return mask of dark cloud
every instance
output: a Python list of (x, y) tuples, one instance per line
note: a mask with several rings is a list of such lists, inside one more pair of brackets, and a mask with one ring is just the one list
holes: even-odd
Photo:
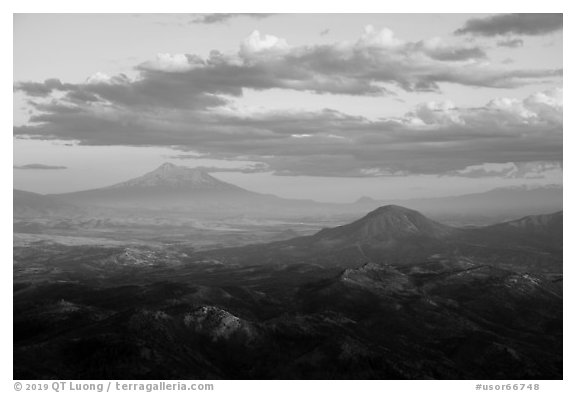
[(30, 82), (32, 81), (19, 82), (14, 85), (14, 91), (23, 91), (28, 95), (34, 97), (45, 97), (51, 94), (54, 90), (63, 91), (72, 91), (76, 89), (76, 86), (72, 84), (64, 84), (58, 79), (46, 79), (43, 83), (39, 82)]
[(319, 33), (320, 35), (321, 36), (325, 36), (329, 34), (331, 30), (327, 28), (328, 29), (324, 29)]
[(201, 154), (203, 158), (224, 159), (258, 162), (263, 165), (246, 170), (255, 171), (269, 170), (278, 175), (355, 176), (392, 176), (410, 173), (431, 174), (446, 173), (482, 163), (548, 161), (562, 161), (562, 90), (555, 90), (530, 96), (523, 100), (507, 99), (494, 100), (480, 108), (459, 108), (448, 102), (422, 104), (402, 117), (374, 121), (329, 110), (317, 112), (292, 112), (280, 111), (246, 115), (227, 111), (212, 111), (166, 110), (147, 113), (139, 111), (128, 112), (124, 110), (102, 112), (87, 105), (82, 111), (62, 111), (56, 106), (32, 119), (33, 125), (14, 127), (14, 133), (18, 136), (46, 139), (76, 140), (88, 145), (172, 146), (182, 150)]
[(484, 50), (477, 46), (472, 46), (450, 45), (443, 43), (438, 39), (433, 39), (435, 40), (421, 41), (413, 44), (407, 44), (407, 47), (412, 47), (412, 51), (417, 52), (423, 52), (432, 59), (443, 61), (462, 61), (476, 59), (485, 59), (487, 56)]
[[(225, 105), (229, 101), (217, 94), (240, 95), (242, 90), (238, 87), (204, 83), (201, 79), (191, 80), (185, 75), (180, 73), (160, 72), (152, 70), (142, 71), (141, 78), (133, 81), (122, 75), (105, 80), (78, 84), (63, 84), (58, 80), (51, 79), (43, 83), (31, 82), (19, 82), (14, 85), (14, 89), (32, 97), (47, 97), (55, 91), (65, 92), (67, 100), (73, 103), (104, 103), (109, 105), (124, 106), (133, 108), (138, 107), (143, 109), (150, 108), (205, 108)], [(62, 106), (59, 110), (65, 110)]]
[[(246, 173), (255, 173), (270, 172), (271, 170), (267, 164), (261, 163), (253, 163), (247, 166), (237, 167), (227, 167), (205, 166), (197, 166), (195, 167), (205, 171), (214, 173), (221, 172)], [(181, 160), (185, 160), (203, 158), (209, 158), (208, 156), (200, 154), (178, 154), (169, 156), (166, 158)]]
[(482, 36), (494, 36), (511, 34), (532, 36), (549, 34), (563, 29), (563, 14), (500, 14), (482, 18), (476, 18), (468, 20), (462, 28), (456, 30), (454, 34), (459, 35), (468, 34)]
[(501, 40), (497, 42), (497, 46), (502, 47), (515, 48), (522, 47), (524, 43), (525, 42), (521, 39), (517, 38), (511, 38), (509, 39)]
[(67, 169), (67, 167), (65, 166), (59, 166), (40, 164), (27, 164), (25, 165), (13, 166), (13, 169), (26, 170), (58, 170)]
[(213, 14), (198, 15), (194, 16), (190, 23), (201, 24), (215, 24), (227, 22), (231, 19), (239, 17), (247, 17), (251, 18), (260, 19), (266, 18), (275, 15), (270, 13), (211, 13)]
[(438, 60), (449, 61), (458, 61), (472, 59), (481, 59), (486, 57), (486, 53), (480, 48), (476, 47), (474, 48), (460, 48), (437, 51), (430, 54), (431, 57)]
[(197, 168), (201, 169), (207, 172), (216, 173), (228, 172), (239, 173), (259, 173), (271, 171), (267, 164), (259, 163), (254, 165), (246, 167), (233, 168), (217, 167), (208, 167), (202, 166)]

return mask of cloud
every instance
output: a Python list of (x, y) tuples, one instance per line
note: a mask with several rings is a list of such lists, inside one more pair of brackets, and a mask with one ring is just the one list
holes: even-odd
[(357, 43), (357, 46), (362, 47), (368, 47), (391, 48), (399, 47), (403, 45), (405, 41), (396, 38), (394, 32), (388, 28), (384, 28), (378, 29), (371, 25), (366, 25), (364, 31)]
[(460, 116), (460, 112), (451, 101), (444, 101), (440, 102), (434, 101), (420, 104), (416, 107), (415, 111), (411, 113), (412, 117), (410, 120), (413, 124), (463, 124), (463, 120)]
[(401, 117), (372, 120), (331, 110), (315, 111), (271, 111), (245, 114), (233, 111), (173, 109), (146, 111), (120, 109), (103, 111), (88, 103), (78, 110), (63, 110), (57, 105), (47, 107), (45, 113), (35, 116), (31, 124), (14, 128), (14, 135), (45, 139), (76, 140), (85, 145), (171, 146), (204, 158), (256, 162), (261, 164), (255, 171), (268, 170), (278, 175), (345, 176), (356, 177), (379, 176), (394, 176), (406, 174), (442, 174), (485, 163), (531, 162), (538, 161), (562, 161), (562, 90), (558, 88), (533, 94), (523, 99), (495, 99), (480, 107), (465, 108), (446, 101), (422, 103)]
[(562, 69), (514, 69), (491, 64), (482, 48), (468, 44), (448, 43), (437, 37), (412, 43), (397, 38), (391, 30), (384, 28), (379, 30), (368, 25), (357, 41), (320, 45), (291, 47), (283, 38), (254, 31), (241, 44), (237, 53), (225, 54), (213, 50), (207, 58), (192, 54), (158, 54), (156, 58), (138, 65), (136, 77), (130, 78), (123, 74), (112, 76), (98, 73), (79, 84), (62, 83), (59, 79), (48, 79), (42, 83), (22, 81), (15, 83), (14, 90), (23, 92), (30, 97), (47, 98), (57, 92), (65, 93), (70, 102), (89, 101), (92, 105), (138, 107), (143, 110), (157, 107), (202, 109), (226, 106), (230, 97), (240, 97), (245, 89), (286, 89), (326, 94), (361, 95), (370, 96), (394, 94), (395, 90), (414, 91), (439, 91), (441, 82), (468, 86), (508, 88), (546, 81), (562, 77)]
[(207, 172), (216, 173), (228, 172), (239, 173), (256, 173), (269, 172), (270, 168), (266, 164), (262, 163), (257, 163), (252, 165), (243, 167), (232, 168), (222, 167), (213, 167), (215, 166), (207, 167), (205, 166), (198, 167), (196, 168), (201, 169)]
[(58, 170), (67, 169), (67, 167), (65, 166), (45, 165), (46, 164), (27, 164), (25, 165), (13, 166), (13, 169), (26, 170)]
[(525, 42), (521, 39), (517, 38), (508, 38), (510, 39), (501, 40), (497, 42), (497, 46), (502, 47), (515, 48), (522, 47), (524, 43)]
[(72, 84), (64, 84), (58, 79), (53, 78), (51, 79), (46, 79), (43, 83), (35, 82), (29, 82), (25, 81), (16, 83), (14, 87), (14, 91), (21, 91), (25, 92), (28, 96), (35, 97), (44, 97), (48, 95), (53, 91), (59, 90), (60, 91), (64, 91), (68, 90), (71, 91), (76, 89), (76, 86)]
[(240, 17), (244, 17), (257, 19), (261, 19), (269, 17), (275, 14), (267, 13), (210, 13), (212, 14), (197, 15), (192, 18), (191, 23), (200, 24), (215, 24), (227, 22), (231, 19)]
[(562, 173), (562, 166), (561, 162), (550, 162), (536, 161), (534, 162), (521, 162), (517, 163), (513, 162), (503, 163), (485, 163), (485, 164), (469, 166), (463, 169), (446, 173), (449, 176), (456, 176), (474, 178), (479, 178), (496, 177), (514, 179), (543, 179), (551, 175), (557, 175)]
[(261, 34), (258, 30), (255, 30), (242, 42), (240, 50), (240, 56), (245, 59), (248, 60), (263, 53), (265, 54), (278, 55), (288, 50), (289, 46), (285, 40), (272, 35)]
[[(97, 79), (89, 78), (85, 83), (75, 84), (64, 84), (57, 80), (48, 80), (43, 83), (33, 82), (17, 82), (14, 87), (15, 91), (20, 91), (31, 97), (51, 99), (54, 92), (65, 93), (65, 99), (58, 100), (60, 110), (70, 110), (72, 104), (91, 104), (94, 109), (98, 108), (105, 112), (109, 106), (146, 109), (151, 108), (206, 108), (225, 105), (229, 101), (218, 94), (238, 96), (242, 93), (240, 87), (202, 83), (202, 81), (190, 81), (184, 73), (175, 70), (177, 66), (182, 67), (181, 63), (171, 64), (167, 58), (159, 57), (157, 62), (149, 62), (142, 65), (142, 70), (138, 79), (132, 80), (122, 74), (106, 79), (101, 75)], [(45, 109), (46, 103), (31, 102), (35, 108), (41, 110)]]
[(322, 30), (321, 30), (319, 34), (321, 35), (319, 36), (324, 36), (328, 35), (331, 31), (332, 30), (327, 28)]
[[(210, 166), (196, 166), (195, 168), (204, 170), (204, 171), (213, 173), (224, 172), (249, 173), (254, 173), (271, 172), (271, 170), (267, 164), (259, 162), (255, 163), (249, 163), (239, 167), (237, 166), (232, 167)], [(206, 155), (200, 154), (178, 154), (169, 156), (167, 158), (179, 160), (195, 160), (208, 157)]]
[(500, 14), (482, 18), (476, 18), (468, 20), (463, 26), (454, 32), (455, 35), (469, 34), (473, 35), (490, 37), (495, 36), (512, 34), (533, 36), (550, 34), (563, 29), (563, 14), (550, 14)]
[(541, 122), (547, 122), (551, 124), (562, 124), (563, 114), (563, 91), (560, 87), (547, 91), (534, 93), (523, 100), (504, 98), (492, 100), (488, 103), (487, 108), (494, 111), (503, 120), (508, 122), (523, 123), (528, 123), (536, 119)]
[(141, 65), (141, 68), (149, 70), (169, 72), (183, 72), (191, 69), (194, 65), (194, 58), (186, 55), (187, 54), (178, 54), (160, 53), (162, 54), (157, 54), (156, 59), (151, 61), (146, 62)]
[(43, 82), (23, 81), (14, 84), (14, 90), (24, 93), (34, 112), (28, 123), (13, 129), (15, 137), (72, 141), (85, 145), (164, 146), (205, 158), (255, 162), (259, 165), (244, 170), (266, 170), (278, 175), (351, 176), (396, 176), (409, 173), (440, 174), (486, 163), (516, 163), (562, 161), (563, 102), (561, 89), (542, 91), (521, 99), (497, 98), (477, 108), (461, 107), (450, 101), (422, 102), (401, 116), (373, 120), (328, 109), (317, 111), (275, 111), (243, 112), (234, 106), (234, 98), (242, 97), (245, 89), (287, 89), (325, 94), (377, 96), (392, 95), (397, 91), (439, 91), (440, 84), (449, 83), (467, 86), (506, 88), (560, 79), (562, 70), (512, 69), (491, 64), (482, 48), (469, 43), (451, 42), (436, 38), (413, 42), (400, 39), (390, 30), (367, 26), (356, 40), (322, 45), (292, 46), (282, 38), (255, 31), (244, 40), (236, 53), (211, 52), (207, 57), (190, 54), (160, 54), (154, 59), (138, 65), (134, 76), (95, 74), (82, 83), (70, 84), (53, 78)]

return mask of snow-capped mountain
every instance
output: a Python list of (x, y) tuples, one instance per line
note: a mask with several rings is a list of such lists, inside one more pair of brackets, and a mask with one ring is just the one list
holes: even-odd
[(142, 188), (188, 189), (201, 189), (240, 190), (241, 188), (219, 180), (212, 176), (202, 169), (179, 166), (169, 163), (165, 163), (154, 170), (136, 178), (107, 187), (107, 189)]
[(102, 188), (69, 193), (51, 195), (61, 200), (79, 205), (126, 209), (141, 208), (158, 211), (185, 210), (201, 214), (226, 216), (247, 214), (256, 215), (269, 214), (277, 215), (312, 212), (323, 205), (312, 201), (285, 199), (272, 195), (253, 192), (217, 179), (201, 168), (192, 168), (166, 163), (153, 170), (141, 176), (126, 181)]
[(203, 210), (213, 207), (220, 208), (224, 205), (230, 206), (237, 205), (245, 205), (267, 196), (249, 191), (234, 185), (219, 180), (201, 169), (178, 166), (169, 163), (165, 163), (152, 171), (135, 178), (103, 188), (55, 195), (60, 199), (82, 205), (124, 208), (142, 208), (158, 210), (170, 210), (176, 208)]

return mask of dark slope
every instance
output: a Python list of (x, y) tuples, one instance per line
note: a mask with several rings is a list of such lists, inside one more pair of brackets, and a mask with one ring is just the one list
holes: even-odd
[(517, 220), (509, 221), (484, 227), (472, 228), (462, 232), (462, 238), (473, 243), (479, 243), (488, 245), (519, 246), (527, 248), (538, 247), (549, 250), (562, 251), (563, 229), (563, 212), (559, 212), (551, 214), (527, 216)]
[(561, 236), (563, 229), (563, 211), (552, 213), (553, 214), (535, 215), (527, 216), (520, 219), (506, 222), (490, 226), (487, 229), (500, 232), (516, 233), (528, 235), (531, 234), (546, 234), (552, 236)]
[(52, 281), (36, 280), (33, 270), (15, 277), (14, 296), (14, 378), (21, 379), (360, 379), (562, 379), (562, 292), (538, 275), (519, 273), (473, 263), (465, 259), (451, 259), (409, 266), (367, 265), (354, 269), (328, 271), (311, 266), (292, 269), (274, 266), (244, 267), (203, 264), (184, 264), (168, 270), (156, 267), (134, 269), (122, 276), (101, 266), (98, 280), (68, 281), (74, 267), (60, 254), (65, 272), (53, 271)]
[(563, 236), (563, 215), (561, 211), (553, 214), (528, 216), (520, 219), (484, 227), (469, 229), (461, 233), (459, 241), (462, 245), (461, 250), (468, 254), (483, 257), (489, 260), (497, 258), (505, 262), (504, 267), (509, 268), (516, 266), (527, 271), (556, 272), (562, 272)]

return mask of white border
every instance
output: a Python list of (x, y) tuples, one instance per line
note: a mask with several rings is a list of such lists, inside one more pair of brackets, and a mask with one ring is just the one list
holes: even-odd
[[(232, 1), (214, 0), (199, 2), (167, 0), (145, 3), (133, 1), (103, 0), (88, 3), (75, 0), (11, 0), (2, 4), (1, 37), (3, 52), (13, 52), (13, 13), (100, 12), (112, 13), (205, 12), (269, 12), (350, 13), (373, 12), (399, 13), (416, 11), (420, 13), (485, 12), (495, 13), (506, 12), (564, 12), (564, 42), (570, 42), (574, 35), (572, 11), (574, 2), (554, 0), (543, 2), (485, 0), (474, 3), (459, 1), (427, 1), (423, 0), (383, 1), (357, 0), (337, 3), (333, 1), (323, 3), (306, 0), (292, 0), (283, 4), (267, 0), (254, 0)], [(4, 128), (0, 170), (3, 188), (1, 193), (2, 219), (2, 293), (1, 306), (8, 316), (1, 325), (2, 348), (1, 371), (5, 392), (13, 391), (12, 370), (12, 240), (12, 194), (8, 187), (12, 185), (12, 137), (9, 131), (13, 126), (8, 116), (3, 116)], [(217, 392), (232, 391), (271, 392), (291, 392), (302, 389), (306, 391), (325, 389), (332, 391), (397, 392), (409, 390), (418, 391), (466, 392), (474, 390), (475, 381), (255, 381), (214, 381)], [(575, 222), (574, 210), (569, 203), (564, 213), (565, 229), (564, 233), (565, 255), (564, 333), (564, 381), (539, 381), (541, 392), (576, 392), (574, 373), (574, 338), (572, 333), (576, 331), (574, 321), (574, 265), (576, 261), (570, 224)], [(564, 121), (564, 151), (574, 146), (574, 116), (572, 90), (566, 87), (564, 100), (568, 105)], [(574, 158), (568, 153), (564, 160), (565, 175), (564, 184), (565, 200), (575, 201), (573, 181)], [(12, 80), (6, 76), (8, 69), (12, 70), (13, 63), (3, 62), (2, 97), (3, 107), (8, 108), (12, 99)], [(571, 72), (574, 68), (574, 53), (566, 43), (564, 50), (565, 86), (575, 86)], [(489, 381), (477, 381), (485, 385)], [(492, 381), (501, 384), (506, 381)]]

